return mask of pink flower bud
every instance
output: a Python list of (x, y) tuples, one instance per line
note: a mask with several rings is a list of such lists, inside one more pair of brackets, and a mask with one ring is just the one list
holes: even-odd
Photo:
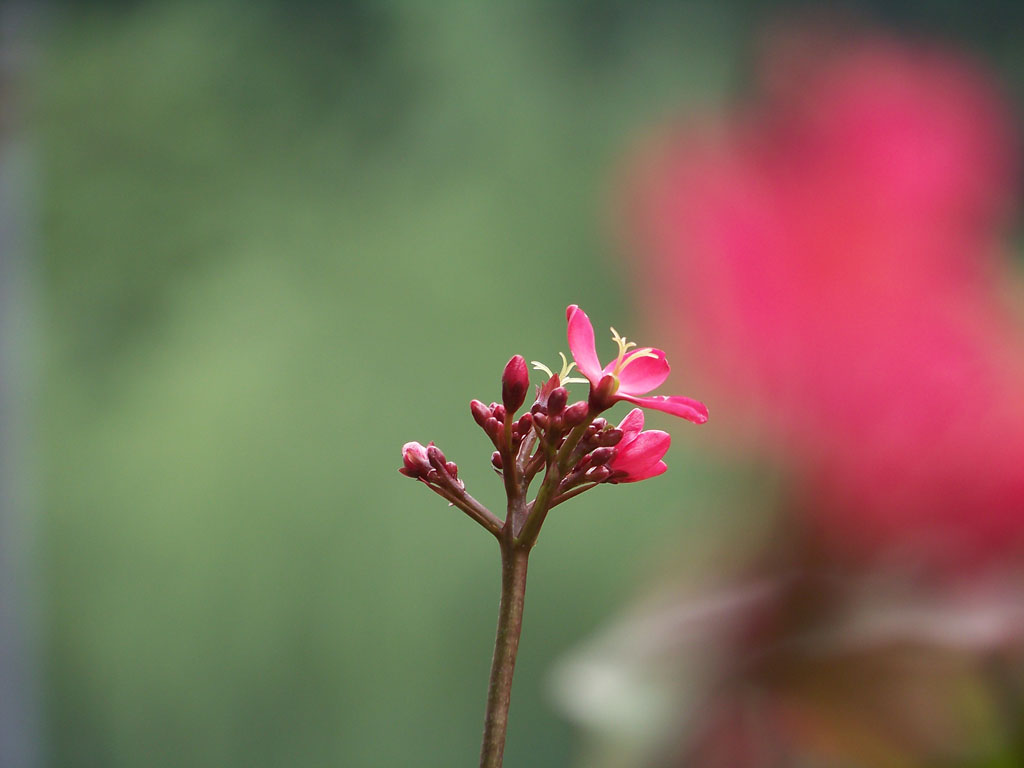
[(521, 436), (524, 436), (530, 432), (533, 422), (533, 416), (529, 412), (522, 415), (517, 423), (517, 428)]
[(538, 412), (534, 414), (533, 419), (536, 426), (542, 430), (546, 430), (550, 424), (550, 418), (546, 414)]
[(574, 427), (582, 423), (587, 417), (589, 410), (588, 403), (581, 401), (568, 407), (563, 414), (562, 420), (567, 427)]
[(502, 400), (507, 413), (513, 414), (523, 405), (529, 386), (529, 374), (525, 360), (521, 355), (514, 355), (507, 364), (504, 370), (502, 378)]
[(561, 413), (566, 405), (568, 397), (568, 393), (565, 387), (556, 387), (550, 394), (548, 398), (547, 407), (548, 413), (553, 416)]
[(622, 439), (624, 434), (622, 430), (617, 428), (613, 428), (604, 431), (598, 435), (596, 441), (599, 446), (606, 447), (616, 446)]
[(612, 470), (606, 465), (600, 465), (591, 468), (584, 475), (586, 481), (591, 482), (602, 482), (608, 479), (612, 475)]
[(492, 441), (497, 442), (500, 438), (502, 430), (502, 423), (496, 417), (490, 417), (484, 425), (484, 430), (491, 439)]
[(595, 466), (605, 464), (612, 460), (616, 454), (616, 450), (611, 447), (601, 447), (596, 449), (590, 454), (591, 458), (591, 463)]
[(473, 399), (470, 404), (471, 412), (474, 419), (479, 426), (484, 427), (486, 422), (491, 416), (491, 410), (483, 402)]
[(506, 410), (504, 406), (498, 403), (493, 409), (493, 417), (500, 422), (504, 422), (506, 415)]
[(431, 443), (426, 450), (426, 455), (430, 466), (439, 471), (447, 471), (446, 464), (446, 459), (441, 449)]
[(498, 451), (492, 452), (491, 461), (492, 465), (497, 469), (501, 470), (503, 467), (503, 461), (501, 455)]
[(454, 479), (458, 479), (458, 468), (456, 463), (450, 461), (446, 463), (446, 469), (448, 474)]
[(425, 476), (430, 470), (430, 465), (428, 457), (428, 448), (417, 442), (413, 441), (405, 444), (402, 449), (403, 461), (403, 466), (399, 471), (405, 475), (414, 478), (420, 478)]
[(614, 397), (619, 385), (616, 377), (610, 374), (607, 374), (602, 376), (596, 385), (592, 385), (590, 395), (590, 400), (594, 405), (595, 408), (602, 410), (611, 406), (615, 401)]

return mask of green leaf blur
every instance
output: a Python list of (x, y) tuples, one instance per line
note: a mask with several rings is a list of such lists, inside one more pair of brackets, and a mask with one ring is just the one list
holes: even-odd
[[(635, 134), (683, 98), (714, 98), (729, 76), (722, 18), (709, 10), (661, 11), (627, 28), (580, 37), (577, 17), (542, 4), (346, 5), (338, 9), (215, 2), (62, 9), (49, 19), (31, 71), (31, 120), (38, 177), (37, 325), (42, 351), (36, 395), (45, 585), (45, 699), (49, 757), (55, 766), (444, 766), (472, 764), (476, 756), (497, 603), (497, 552), (488, 535), (396, 471), (403, 441), (437, 439), (479, 497), (496, 504), (502, 495), (488, 467), (489, 447), (467, 413), (469, 398), (496, 399), (501, 368), (513, 352), (553, 363), (564, 346), (564, 306), (579, 301), (602, 323), (630, 329), (629, 284), (614, 245), (613, 193), (618, 165)], [(692, 520), (681, 512), (700, 494), (693, 428), (683, 425), (673, 451), (671, 473), (653, 483), (598, 492), (553, 514), (533, 562), (507, 764), (564, 767), (572, 757), (573, 733), (554, 710), (545, 686), (549, 667), (666, 562)]]

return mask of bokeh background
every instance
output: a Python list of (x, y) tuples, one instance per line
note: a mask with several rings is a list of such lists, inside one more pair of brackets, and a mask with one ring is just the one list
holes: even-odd
[[(437, 440), (479, 499), (500, 502), (486, 439), (468, 416), (469, 399), (496, 400), (501, 367), (514, 352), (552, 364), (564, 346), (564, 306), (579, 302), (596, 322), (656, 345), (670, 345), (644, 308), (644, 283), (622, 235), (622, 187), (632, 153), (665, 119), (730, 104), (751, 88), (764, 29), (822, 9), (773, 2), (680, 3), (613, 0), (501, 3), (151, 1), (7, 4), (3, 13), (5, 86), (0, 92), (6, 224), (4, 267), (6, 537), (9, 645), (10, 765), (123, 768), (138, 766), (446, 766), (475, 764), (496, 611), (497, 548), (463, 516), (397, 474), (403, 442)], [(774, 520), (777, 477), (745, 452), (707, 451), (731, 441), (715, 423), (716, 392), (697, 390), (680, 358), (667, 389), (707, 401), (713, 420), (699, 429), (652, 413), (649, 422), (674, 434), (667, 475), (647, 483), (602, 489), (553, 513), (533, 557), (506, 765), (539, 767), (598, 764), (559, 702), (553, 669), (649, 588), (750, 546)], [(1024, 102), (1021, 14), (1016, 3), (879, 2), (830, 8), (836, 17), (970, 52), (1001, 85), (1012, 113)], [(990, 738), (977, 765), (1016, 765), (1007, 744)]]

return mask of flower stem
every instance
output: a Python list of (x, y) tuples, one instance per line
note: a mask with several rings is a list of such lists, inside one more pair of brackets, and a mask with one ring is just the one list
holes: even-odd
[(529, 549), (516, 546), (504, 539), (501, 543), (502, 569), (502, 586), (497, 630), (488, 691), (480, 764), (480, 768), (501, 768), (506, 737), (512, 682), (522, 624), (523, 610), (525, 595)]

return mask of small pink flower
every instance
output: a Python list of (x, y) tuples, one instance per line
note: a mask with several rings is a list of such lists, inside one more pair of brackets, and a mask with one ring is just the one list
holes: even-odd
[(619, 346), (619, 353), (615, 360), (602, 368), (596, 353), (594, 330), (589, 317), (576, 304), (567, 308), (567, 333), (569, 347), (579, 370), (589, 381), (603, 406), (608, 407), (615, 402), (622, 400), (684, 418), (698, 424), (706, 422), (708, 417), (707, 407), (701, 402), (682, 396), (641, 396), (661, 385), (669, 375), (670, 367), (662, 350), (648, 347), (635, 348), (635, 342), (629, 342), (612, 328), (613, 338)]
[(663, 459), (670, 445), (671, 439), (668, 433), (658, 430), (643, 431), (644, 417), (642, 410), (635, 407), (623, 420), (618, 427), (624, 435), (617, 445), (615, 456), (608, 465), (612, 472), (608, 482), (615, 483), (636, 482), (660, 475), (668, 469)]

